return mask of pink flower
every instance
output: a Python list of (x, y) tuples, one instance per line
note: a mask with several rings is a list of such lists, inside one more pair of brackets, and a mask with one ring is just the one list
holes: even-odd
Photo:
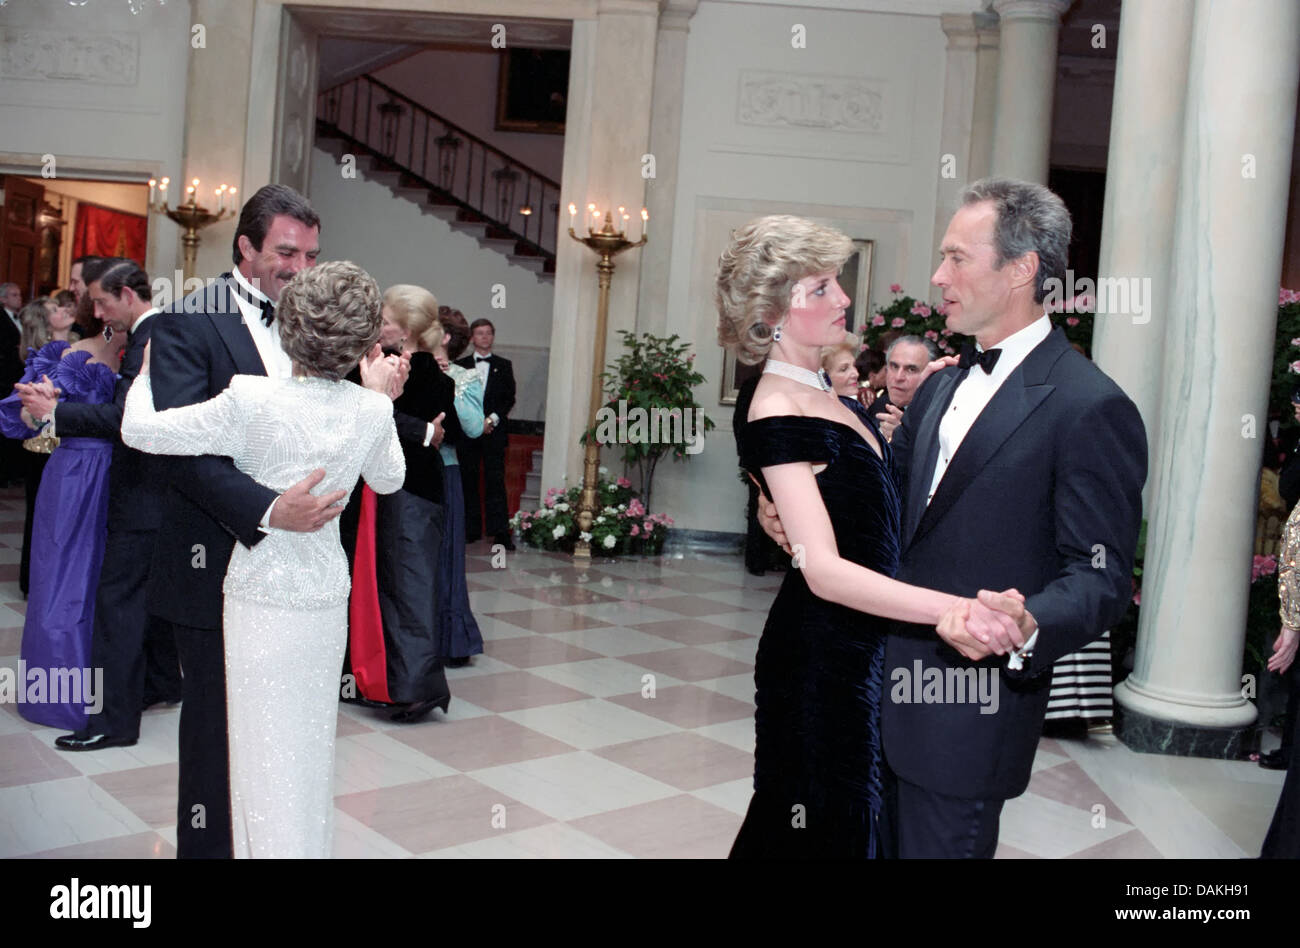
[(895, 317), (891, 322), (891, 328), (903, 328), (906, 324), (906, 320), (902, 317)]
[(944, 328), (941, 333), (944, 338), (948, 337), (952, 334), (952, 330)]
[(631, 488), (631, 482), (625, 477), (620, 476), (616, 481), (617, 486), (623, 488)]
[(1289, 371), (1295, 374), (1300, 374), (1300, 360), (1298, 360), (1289, 364)]
[(630, 530), (630, 536), (634, 537), (638, 536), (640, 532), (639, 525), (633, 524)]
[(933, 314), (940, 316), (946, 316), (946, 310), (944, 304), (941, 302), (933, 308)]
[(1066, 321), (1067, 326), (1073, 327), (1078, 325), (1080, 321), (1077, 316), (1071, 316), (1067, 317)]
[(871, 325), (874, 327), (883, 326), (885, 323), (885, 319), (882, 314), (876, 313), (871, 320)]
[(667, 376), (661, 373), (652, 373), (653, 377), (662, 381), (667, 381)]
[(924, 336), (928, 339), (937, 341), (939, 337), (938, 331), (933, 330), (929, 330), (924, 333)]
[(646, 520), (643, 524), (644, 531), (648, 533), (653, 532), (653, 525), (650, 520)]
[(1252, 562), (1252, 583), (1264, 577), (1274, 575), (1277, 571), (1277, 561), (1275, 556), (1254, 556)]
[(932, 313), (931, 308), (927, 305), (918, 301), (910, 310), (910, 314), (928, 318)]
[(1279, 293), (1279, 306), (1283, 305), (1287, 305), (1294, 302), (1300, 301), (1300, 291), (1293, 290), (1285, 288), (1280, 288)]
[(1290, 345), (1294, 347), (1296, 346), (1300, 346), (1300, 337), (1296, 337), (1298, 338), (1294, 338), (1290, 341)]
[(632, 498), (629, 503), (627, 512), (630, 517), (645, 517), (646, 511), (641, 501), (637, 498)]
[(1141, 593), (1140, 588), (1134, 592), (1132, 601), (1136, 605), (1140, 606), (1141, 602)]
[(896, 283), (892, 283), (889, 288), (891, 293), (897, 294), (901, 292), (901, 285)]

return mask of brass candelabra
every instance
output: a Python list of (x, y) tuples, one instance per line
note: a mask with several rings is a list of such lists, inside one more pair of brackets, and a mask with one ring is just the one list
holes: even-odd
[(223, 185), (215, 190), (216, 210), (212, 211), (199, 204), (199, 179), (194, 178), (186, 190), (186, 202), (172, 209), (167, 202), (167, 190), (171, 179), (165, 177), (160, 180), (150, 179), (149, 207), (152, 211), (164, 215), (183, 228), (183, 277), (187, 281), (195, 275), (197, 251), (201, 241), (200, 231), (211, 224), (234, 217), (238, 209), (238, 203), (235, 197), (237, 189)]
[[(588, 237), (578, 237), (573, 225), (576, 214), (576, 207), (570, 203), (571, 225), (568, 230), (569, 235), (595, 252), (599, 258), (597, 263), (599, 294), (587, 430), (593, 431), (602, 402), (601, 376), (604, 365), (610, 288), (615, 268), (613, 258), (630, 249), (642, 246), (647, 242), (648, 216), (646, 209), (641, 210), (643, 229), (640, 239), (636, 241), (627, 240), (626, 229), (616, 230), (612, 211), (606, 213), (602, 229), (598, 230), (588, 227)], [(582, 538), (589, 535), (599, 508), (597, 490), (600, 447), (594, 435), (587, 440), (584, 456), (583, 483), (576, 520), (580, 532), (573, 553), (575, 560), (589, 561), (591, 556), (590, 541)], [(594, 205), (588, 205), (594, 223), (600, 220)], [(629, 217), (620, 206), (619, 210), (624, 228)]]

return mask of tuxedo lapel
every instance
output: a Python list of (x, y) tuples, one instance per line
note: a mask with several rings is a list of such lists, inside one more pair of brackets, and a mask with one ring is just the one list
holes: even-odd
[(911, 467), (907, 495), (907, 517), (904, 534), (905, 540), (913, 535), (926, 509), (925, 503), (938, 459), (939, 448), (938, 427), (952, 399), (958, 385), (965, 377), (965, 373), (946, 373), (935, 380), (936, 391), (918, 425), (912, 448), (913, 463)]
[(207, 315), (230, 355), (237, 369), (237, 374), (254, 375), (267, 375), (267, 369), (244, 321), (227, 278), (226, 280), (218, 280), (209, 286), (205, 309)]
[[(1068, 345), (1060, 331), (1054, 331), (1027, 356), (1005, 381), (985, 407), (962, 440), (929, 504), (920, 515), (916, 528), (909, 541), (909, 546), (921, 539), (960, 498), (967, 487), (1004, 444), (1055, 389), (1045, 382), (1050, 369)], [(920, 498), (922, 505), (935, 469), (932, 462), (927, 468), (929, 476), (921, 490)], [(932, 436), (935, 456), (938, 452), (938, 428), (936, 423)], [(953, 396), (949, 393), (944, 409)], [(942, 418), (942, 411), (933, 414)]]

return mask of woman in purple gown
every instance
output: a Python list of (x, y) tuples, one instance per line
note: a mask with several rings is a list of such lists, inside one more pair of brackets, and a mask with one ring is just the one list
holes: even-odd
[[(74, 731), (86, 727), (88, 710), (103, 700), (90, 673), (90, 652), (95, 596), (105, 544), (109, 472), (113, 443), (99, 438), (64, 438), (51, 455), (43, 473), (36, 501), (31, 551), (30, 587), (22, 639), (18, 711), (28, 721)], [(102, 403), (112, 400), (116, 378), (115, 368), (98, 358), (111, 358), (114, 352), (82, 342), (74, 349), (67, 341), (55, 340), (30, 355), (22, 382), (40, 381), (46, 375), (67, 402)], [(9, 438), (30, 438), (38, 433), (24, 421), (17, 393), (0, 400), (0, 433)]]

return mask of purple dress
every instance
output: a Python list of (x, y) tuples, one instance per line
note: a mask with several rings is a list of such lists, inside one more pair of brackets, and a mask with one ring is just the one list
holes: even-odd
[[(105, 545), (109, 470), (114, 442), (97, 438), (63, 438), (46, 465), (36, 500), (31, 550), (31, 579), (21, 647), (17, 710), (28, 721), (75, 731), (86, 727), (88, 707), (94, 712), (102, 703), (101, 682), (96, 682), (89, 669), (95, 597)], [(45, 374), (62, 391), (65, 402), (103, 403), (112, 401), (117, 374), (104, 363), (89, 363), (90, 352), (78, 351), (61, 358), (69, 343), (55, 340), (29, 356), (23, 382), (38, 380)], [(26, 438), (36, 434), (20, 420), (21, 401), (16, 393), (0, 401), (0, 433), (11, 438)]]

